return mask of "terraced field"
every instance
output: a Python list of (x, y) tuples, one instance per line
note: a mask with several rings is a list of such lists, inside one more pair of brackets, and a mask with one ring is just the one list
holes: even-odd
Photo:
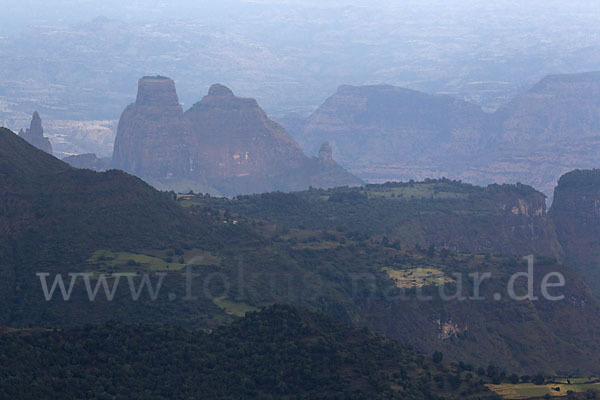
[(404, 269), (395, 269), (386, 267), (382, 269), (391, 279), (395, 281), (397, 287), (402, 288), (411, 288), (429, 286), (433, 285), (438, 286), (454, 281), (453, 279), (448, 277), (439, 269), (428, 267)]

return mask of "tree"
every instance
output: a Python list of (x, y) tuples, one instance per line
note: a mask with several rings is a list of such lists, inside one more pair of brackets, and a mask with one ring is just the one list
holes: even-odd
[(438, 351), (437, 351), (433, 353), (433, 362), (437, 364), (439, 364), (443, 359), (443, 353)]
[(432, 243), (427, 250), (427, 254), (429, 257), (433, 257), (435, 254), (435, 247)]
[(536, 385), (542, 385), (545, 383), (545, 379), (543, 375), (543, 374), (540, 373), (533, 377), (532, 382)]
[(499, 368), (491, 364), (487, 367), (487, 375), (489, 378), (493, 378), (497, 376), (499, 373)]

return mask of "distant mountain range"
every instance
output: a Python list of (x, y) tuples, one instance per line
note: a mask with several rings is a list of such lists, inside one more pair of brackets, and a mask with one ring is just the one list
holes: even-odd
[[(432, 95), (409, 89), (383, 85), (357, 87), (344, 85), (308, 118), (293, 114), (277, 119), (293, 137), (267, 115), (254, 100), (236, 97), (231, 90), (221, 85), (211, 87), (207, 96), (184, 113), (172, 81), (162, 88), (158, 79), (147, 78), (140, 81), (141, 96), (157, 96), (153, 104), (144, 104), (139, 92), (137, 101), (126, 109), (122, 116), (115, 141), (113, 166), (143, 177), (159, 188), (186, 191), (192, 190), (218, 194), (254, 193), (273, 190), (301, 190), (309, 186), (328, 187), (365, 182), (378, 182), (447, 177), (481, 185), (518, 182), (535, 186), (551, 199), (558, 179), (564, 173), (577, 168), (596, 168), (600, 143), (600, 71), (578, 74), (549, 76), (493, 113), (484, 112), (479, 106), (445, 95)], [(97, 148), (105, 153), (112, 135), (106, 135), (106, 125), (91, 124), (67, 128), (82, 131), (71, 145), (67, 136), (49, 134), (64, 154), (65, 149)], [(92, 156), (71, 158), (75, 166), (98, 170), (109, 167), (110, 163), (94, 161)], [(326, 159), (305, 157), (294, 138), (308, 154), (322, 154)], [(48, 151), (47, 139), (37, 145)], [(331, 155), (319, 151), (325, 142), (327, 151), (331, 150)], [(160, 89), (153, 93), (152, 85)], [(357, 179), (342, 169), (348, 169)]]
[(593, 168), (597, 166), (600, 149), (600, 72), (570, 75), (554, 75), (546, 77), (528, 91), (516, 97), (494, 113), (486, 113), (478, 106), (447, 96), (430, 95), (411, 90), (389, 86), (342, 87), (305, 121), (293, 116), (280, 120), (308, 152), (314, 151), (323, 140), (331, 143), (334, 155), (341, 164), (365, 180), (374, 182), (445, 177), (459, 179), (478, 184), (517, 182), (533, 185), (551, 197), (556, 182), (563, 173), (576, 168)]

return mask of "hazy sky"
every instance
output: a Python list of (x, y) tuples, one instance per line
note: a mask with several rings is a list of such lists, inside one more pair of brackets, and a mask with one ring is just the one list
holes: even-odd
[[(60, 110), (94, 110), (96, 119), (118, 114), (110, 105), (119, 110), (135, 93), (138, 76), (157, 73), (168, 75), (177, 81), (181, 100), (188, 105), (200, 99), (210, 84), (217, 82), (228, 84), (240, 95), (257, 98), (268, 111), (277, 114), (295, 111), (306, 113), (314, 109), (341, 84), (358, 85), (384, 83), (435, 93), (451, 94), (493, 109), (520, 90), (526, 89), (547, 74), (600, 70), (600, 1), (580, 0), (410, 0), (393, 1), (373, 0), (220, 0), (216, 1), (180, 0), (0, 0), (0, 49), (5, 57), (0, 62), (0, 111), (5, 106), (12, 116), (13, 103), (27, 111), (33, 98), (58, 116)], [(83, 88), (97, 94), (99, 100), (90, 105)], [(99, 15), (118, 21), (95, 20)]]
[(515, 18), (524, 13), (542, 18), (549, 15), (559, 16), (564, 13), (597, 14), (600, 10), (600, 2), (587, 0), (572, 0), (567, 2), (560, 0), (529, 0), (525, 1), (505, 0), (403, 0), (399, 1), (365, 0), (342, 1), (338, 0), (221, 0), (215, 1), (195, 0), (47, 0), (0, 0), (2, 29), (16, 29), (20, 26), (80, 22), (102, 15), (107, 17), (123, 19), (190, 18), (199, 17), (233, 17), (237, 15), (245, 15), (249, 12), (257, 12), (264, 8), (279, 9), (283, 11), (297, 7), (341, 8), (348, 6), (359, 6), (369, 8), (376, 8), (380, 11), (399, 12), (413, 8), (434, 14), (444, 12), (449, 8), (457, 12), (464, 11), (472, 15), (472, 11), (481, 8), (497, 8), (498, 10), (514, 12)]

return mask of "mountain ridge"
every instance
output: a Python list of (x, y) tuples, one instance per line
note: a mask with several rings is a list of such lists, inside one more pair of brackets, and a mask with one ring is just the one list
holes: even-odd
[(305, 149), (314, 150), (324, 141), (329, 141), (342, 165), (363, 179), (377, 184), (392, 180), (402, 181), (447, 177), (479, 184), (520, 182), (532, 185), (541, 190), (551, 199), (558, 178), (569, 170), (596, 167), (595, 155), (600, 149), (600, 121), (597, 116), (600, 111), (600, 72), (548, 75), (528, 90), (514, 97), (494, 112), (485, 112), (475, 105), (450, 96), (429, 94), (409, 89), (385, 85), (353, 86), (343, 85), (313, 113), (303, 121), (294, 116), (280, 119)]

